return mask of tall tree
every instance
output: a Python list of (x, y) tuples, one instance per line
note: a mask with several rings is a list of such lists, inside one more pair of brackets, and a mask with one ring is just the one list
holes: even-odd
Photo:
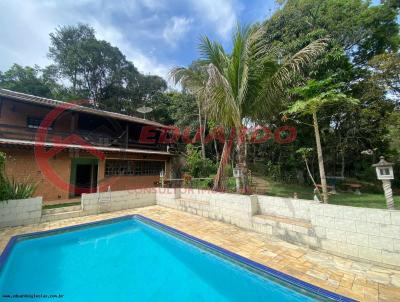
[(76, 26), (63, 26), (56, 29), (54, 33), (50, 33), (50, 38), (51, 44), (48, 56), (54, 60), (58, 67), (62, 75), (63, 75), (71, 81), (74, 94), (83, 84), (81, 77), (81, 75), (84, 71), (84, 66), (82, 66), (82, 57), (81, 50), (84, 44), (96, 39), (94, 29), (87, 25), (79, 24)]
[(317, 149), (319, 170), (321, 182), (323, 201), (324, 203), (328, 203), (328, 192), (326, 178), (323, 155), (318, 118), (318, 111), (324, 106), (328, 104), (346, 103), (354, 105), (358, 104), (358, 100), (353, 99), (340, 91), (340, 83), (338, 84), (333, 83), (331, 78), (326, 80), (318, 81), (312, 80), (307, 83), (307, 85), (294, 89), (295, 94), (299, 95), (302, 99), (292, 104), (286, 112), (289, 114), (308, 114), (312, 116), (315, 139)]
[(201, 154), (203, 159), (207, 158), (206, 157), (205, 148), (205, 134), (207, 123), (207, 113), (204, 107), (206, 103), (207, 99), (207, 91), (206, 87), (208, 76), (206, 68), (199, 62), (195, 62), (187, 68), (182, 67), (178, 67), (174, 68), (170, 71), (170, 75), (173, 80), (175, 84), (180, 83), (184, 89), (195, 96), (196, 101), (198, 110), (198, 119), (199, 127), (198, 131), (200, 136), (201, 148)]
[(0, 87), (2, 88), (9, 89), (15, 91), (49, 98), (53, 96), (50, 88), (42, 76), (42, 71), (38, 66), (32, 67), (24, 67), (17, 64), (14, 64), (11, 68), (3, 73), (0, 72)]
[[(277, 114), (280, 107), (279, 99), (286, 87), (292, 85), (302, 70), (324, 51), (327, 41), (322, 39), (311, 43), (292, 56), (284, 60), (278, 61), (275, 54), (270, 51), (270, 45), (264, 37), (266, 33), (264, 26), (256, 24), (248, 27), (238, 27), (233, 38), (232, 52), (228, 54), (219, 43), (210, 41), (207, 37), (203, 37), (200, 47), (202, 63), (207, 66), (208, 72), (207, 90), (208, 98), (207, 108), (214, 120), (219, 121), (224, 127), (234, 129), (236, 134), (237, 164), (241, 170), (243, 191), (248, 191), (247, 168), (245, 146), (245, 136), (242, 131), (245, 126), (245, 119), (255, 119), (261, 115), (270, 116)], [(222, 156), (219, 170), (223, 171), (226, 158)]]
[(49, 57), (53, 59), (55, 64), (52, 67), (52, 71), (57, 71), (61, 78), (69, 80), (72, 86), (71, 95), (75, 95), (90, 98), (92, 102), (97, 108), (131, 114), (135, 114), (137, 108), (145, 103), (148, 98), (158, 93), (164, 92), (167, 87), (165, 80), (157, 76), (147, 76), (140, 73), (133, 64), (132, 62), (128, 61), (119, 49), (109, 44), (108, 42), (96, 39), (94, 29), (87, 25), (79, 24), (76, 26), (64, 26), (57, 28), (55, 32), (50, 34), (51, 44), (49, 51)]
[[(360, 106), (353, 108), (339, 105), (322, 107), (318, 113), (320, 130), (324, 142), (323, 146), (326, 169), (333, 175), (340, 174), (347, 177), (359, 177), (374, 180), (369, 164), (365, 163), (361, 154), (362, 150), (378, 148), (377, 153), (384, 154), (389, 152), (388, 135), (389, 116), (398, 97), (396, 93), (396, 65), (400, 39), (398, 20), (400, 3), (395, 0), (383, 1), (378, 5), (372, 5), (371, 1), (357, 0), (326, 0), (322, 1), (304, 0), (281, 1), (282, 7), (269, 19), (265, 21), (266, 33), (265, 38), (269, 40), (273, 49), (283, 58), (290, 56), (312, 40), (326, 35), (330, 35), (330, 46), (325, 53), (309, 66), (307, 78), (319, 81), (333, 76), (338, 81), (347, 83), (347, 94), (360, 100)], [(269, 150), (257, 145), (257, 150), (263, 150), (263, 155), (287, 173), (294, 169), (299, 169), (301, 164), (289, 160), (293, 151), (291, 147), (270, 146)], [(310, 143), (310, 135), (306, 130), (311, 116), (305, 116), (299, 120), (302, 124), (298, 124), (298, 139), (292, 145), (295, 150)], [(298, 99), (292, 96), (286, 100), (289, 106)], [(273, 123), (280, 123), (277, 119)], [(291, 175), (286, 175), (286, 180)], [(292, 166), (287, 164), (293, 162)]]

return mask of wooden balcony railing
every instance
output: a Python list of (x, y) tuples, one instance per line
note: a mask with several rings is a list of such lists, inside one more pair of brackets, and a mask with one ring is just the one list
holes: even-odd
[[(73, 132), (66, 132), (51, 130), (47, 130), (46, 142), (54, 142), (54, 138), (61, 138), (62, 140), (73, 134), (78, 135), (90, 144), (94, 146), (103, 147), (112, 147), (132, 149), (144, 149), (162, 151), (167, 151), (167, 144), (141, 144), (139, 141), (129, 137), (127, 138), (126, 132), (121, 133), (119, 136), (112, 136), (107, 134), (82, 130), (77, 130)], [(9, 139), (28, 141), (35, 141), (38, 129), (4, 124), (0, 124), (0, 138)]]

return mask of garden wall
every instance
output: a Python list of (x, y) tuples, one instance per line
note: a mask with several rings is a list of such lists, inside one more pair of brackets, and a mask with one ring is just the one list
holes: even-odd
[(307, 221), (311, 224), (306, 232), (297, 232), (288, 230), (285, 235), (287, 240), (298, 243), (302, 243), (315, 248), (326, 250), (333, 253), (396, 266), (400, 266), (400, 211), (392, 211), (381, 209), (360, 208), (356, 207), (322, 204), (306, 200), (300, 200), (285, 198), (280, 198), (265, 196), (258, 196), (259, 207), (262, 214), (288, 217), (296, 219), (302, 219)]
[(16, 200), (12, 200), (4, 201), (0, 202), (0, 228), (3, 227), (25, 225), (31, 224), (39, 222), (41, 217), (42, 203), (42, 197), (37, 197), (33, 198), (24, 199)]
[(160, 189), (157, 193), (157, 204), (160, 205), (176, 209), (232, 224), (244, 228), (251, 229), (252, 227), (251, 217), (257, 212), (257, 201), (255, 196), (221, 193), (207, 190), (187, 189)]
[[(154, 205), (160, 205), (228, 223), (267, 235), (278, 237), (286, 241), (308, 246), (315, 249), (324, 250), (331, 253), (381, 264), (393, 267), (400, 268), (400, 211), (392, 211), (380, 209), (372, 209), (323, 204), (308, 200), (256, 195), (244, 195), (221, 193), (206, 190), (149, 188), (123, 191), (82, 194), (82, 211), (74, 214), (81, 216), (122, 210)], [(42, 197), (11, 201), (0, 203), (0, 227), (24, 225), (37, 223), (41, 221), (42, 213)]]
[(334, 254), (377, 263), (398, 268), (400, 267), (400, 211), (394, 211), (322, 204), (309, 200), (305, 200), (256, 195), (251, 196), (213, 192), (204, 190), (180, 189), (162, 189), (156, 193), (157, 204), (225, 222), (244, 228), (265, 234), (278, 237), (289, 242), (308, 246), (315, 249), (324, 250)]
[(135, 208), (149, 206), (156, 204), (156, 188), (146, 188), (144, 189), (140, 189), (120, 191), (110, 192), (93, 193), (89, 194), (82, 194), (81, 198), (82, 208), (85, 215), (89, 215)]

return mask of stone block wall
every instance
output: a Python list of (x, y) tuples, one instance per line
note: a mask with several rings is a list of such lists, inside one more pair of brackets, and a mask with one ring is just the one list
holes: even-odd
[(25, 225), (37, 223), (40, 221), (42, 208), (42, 197), (36, 197), (34, 198), (23, 199), (17, 200), (12, 200), (4, 201), (0, 202), (0, 228), (3, 227)]
[(101, 213), (117, 211), (121, 210), (154, 205), (156, 204), (156, 188), (146, 188), (144, 189), (140, 189), (120, 191), (110, 192), (93, 193), (89, 194), (82, 194), (81, 200), (82, 204), (83, 211), (85, 215), (89, 215)]
[(287, 217), (297, 219), (301, 219), (310, 220), (310, 209), (313, 205), (318, 204), (317, 202), (310, 200), (287, 198), (271, 196), (257, 195), (258, 202), (259, 206), (259, 213), (262, 214), (274, 215), (283, 217)]
[(257, 212), (257, 201), (255, 196), (240, 195), (236, 194), (220, 193), (208, 190), (188, 189), (181, 188), (183, 189), (161, 189), (157, 194), (157, 204), (209, 218), (233, 224), (244, 228), (251, 229), (251, 217)]
[[(305, 245), (315, 249), (328, 251), (333, 254), (344, 256), (385, 265), (392, 267), (400, 268), (400, 211), (392, 211), (381, 209), (372, 209), (323, 204), (314, 201), (279, 197), (254, 195), (249, 196), (236, 194), (220, 193), (205, 190), (183, 189), (166, 189), (156, 193), (157, 204), (228, 223), (264, 234), (275, 236), (293, 243)], [(261, 215), (266, 215), (280, 218), (276, 220), (266, 220)]]
[(400, 267), (400, 211), (392, 211), (380, 209), (373, 209), (321, 204), (317, 204), (310, 207), (311, 222), (316, 234), (320, 248), (336, 254), (344, 255), (394, 266)]
[[(219, 193), (207, 190), (150, 188), (132, 190), (86, 194), (82, 195), (82, 211), (79, 215), (88, 215), (154, 205), (159, 205), (187, 212), (228, 223), (264, 234), (278, 237), (288, 241), (335, 254), (394, 267), (400, 268), (400, 211), (395, 210), (373, 209), (323, 204), (308, 200), (304, 200), (266, 196)], [(31, 224), (40, 222), (42, 211), (42, 197), (0, 202), (0, 227), (14, 226)]]

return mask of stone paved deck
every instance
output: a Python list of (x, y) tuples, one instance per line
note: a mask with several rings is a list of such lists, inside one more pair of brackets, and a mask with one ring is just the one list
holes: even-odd
[(140, 214), (215, 244), (268, 266), (286, 273), (305, 281), (337, 293), (362, 301), (400, 301), (400, 271), (393, 270), (347, 259), (308, 249), (291, 244), (253, 232), (247, 231), (231, 225), (159, 206), (147, 207), (104, 214), (68, 219), (28, 226), (8, 228), (0, 230), (0, 252), (4, 249), (10, 237), (19, 234), (51, 229), (131, 214)]

